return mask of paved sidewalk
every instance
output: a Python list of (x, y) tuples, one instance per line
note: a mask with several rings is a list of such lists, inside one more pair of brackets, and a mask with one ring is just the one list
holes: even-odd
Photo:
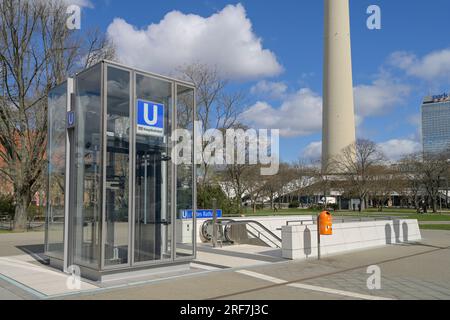
[(33, 300), (37, 299), (37, 297), (31, 294), (26, 291), (21, 289), (17, 286), (9, 283), (1, 279), (0, 280), (0, 301), (3, 300)]
[(39, 256), (43, 257), (45, 233), (41, 231), (39, 232), (11, 233), (0, 234), (0, 257), (4, 257), (15, 256), (26, 254), (34, 255), (37, 259)]
[[(315, 299), (361, 299), (365, 300), (380, 299), (450, 299), (450, 231), (434, 231), (422, 230), (424, 240), (419, 244), (403, 245), (394, 245), (381, 248), (328, 257), (320, 261), (311, 259), (306, 261), (284, 261), (271, 249), (257, 249), (251, 246), (240, 247), (241, 252), (234, 252), (232, 247), (217, 249), (203, 247), (199, 254), (199, 260), (193, 264), (190, 272), (159, 275), (141, 282), (104, 284), (92, 291), (81, 294), (58, 295), (50, 298), (59, 299), (171, 299), (179, 300), (224, 299), (244, 300), (249, 299), (288, 299), (292, 300)], [(0, 235), (0, 259), (6, 261), (17, 260), (22, 264), (40, 265), (42, 257), (42, 233)], [(0, 278), (0, 299), (35, 299), (44, 297), (34, 295), (19, 285), (4, 281)], [(381, 270), (381, 290), (372, 291), (367, 289), (367, 268), (371, 265), (378, 265)]]
[[(65, 299), (172, 299), (177, 300), (196, 299), (234, 299), (238, 300), (255, 299), (289, 299), (293, 300), (314, 299), (365, 299), (450, 299), (450, 231), (423, 231), (424, 240), (421, 244), (390, 246), (382, 248), (351, 253), (327, 258), (320, 261), (315, 260), (274, 263), (252, 268), (220, 270), (133, 287), (68, 297)], [(367, 289), (367, 267), (371, 265), (377, 265), (381, 268), (382, 282), (382, 289), (373, 291)]]

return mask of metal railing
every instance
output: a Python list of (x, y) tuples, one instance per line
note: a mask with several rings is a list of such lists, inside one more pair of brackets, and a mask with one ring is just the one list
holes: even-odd
[[(27, 230), (39, 229), (45, 226), (45, 217), (41, 216), (36, 216), (32, 218), (27, 220)], [(5, 230), (12, 231), (14, 228), (14, 219), (9, 215), (0, 215), (0, 228), (1, 230)]]
[(300, 223), (300, 225), (304, 226), (306, 222), (310, 222), (311, 224), (311, 221), (313, 225), (317, 223), (317, 221), (312, 219), (310, 220), (297, 220), (287, 221), (286, 224), (288, 226), (295, 223)]
[[(230, 226), (237, 225), (247, 225), (247, 231), (253, 236), (259, 239), (265, 243), (270, 243), (276, 247), (281, 249), (281, 244), (282, 240), (270, 230), (260, 223), (256, 221), (250, 220), (246, 220), (242, 221), (233, 221), (225, 223), (225, 236), (228, 241), (228, 231)], [(248, 230), (249, 227), (254, 230)], [(258, 227), (263, 230), (258, 230)]]
[(45, 217), (43, 216), (34, 216), (33, 218), (29, 219), (28, 220), (28, 224), (27, 228), (28, 230), (37, 229), (41, 228), (45, 226)]
[(401, 219), (405, 217), (398, 216), (400, 217), (386, 216), (369, 216), (363, 217), (365, 216), (357, 217), (351, 217), (347, 218), (343, 216), (333, 216), (333, 221), (335, 222), (339, 222), (343, 223), (348, 222), (354, 222), (375, 221), (384, 221), (386, 220), (391, 221)]
[[(247, 225), (247, 231), (253, 236), (259, 239), (265, 243), (269, 242), (270, 243), (278, 248), (281, 248), (281, 244), (282, 240), (276, 235), (262, 224), (257, 221), (251, 220), (244, 220), (238, 221), (230, 219), (219, 219), (218, 222), (219, 225), (223, 226), (223, 234), (225, 238), (228, 242), (235, 242), (230, 237), (230, 228), (234, 225)], [(248, 230), (249, 226), (252, 230)]]
[[(375, 221), (382, 221), (386, 220), (391, 221), (400, 219), (407, 218), (407, 216), (400, 216), (396, 217), (390, 216), (378, 216), (374, 217), (366, 216), (358, 217), (350, 216), (352, 217), (338, 216), (333, 216), (333, 222), (337, 223), (342, 222), (340, 223), (353, 222)], [(313, 219), (311, 220), (297, 220), (287, 221), (286, 225), (288, 226), (293, 224), (298, 223), (301, 225), (305, 225), (307, 222), (313, 225), (317, 224), (317, 219)]]
[(12, 230), (14, 226), (14, 222), (10, 215), (0, 215), (0, 229), (5, 230)]

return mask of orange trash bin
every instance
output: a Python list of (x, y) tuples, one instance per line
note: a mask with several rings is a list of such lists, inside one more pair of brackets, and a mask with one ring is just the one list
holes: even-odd
[(332, 216), (330, 212), (324, 211), (319, 216), (319, 227), (320, 235), (331, 235), (333, 234), (333, 230), (332, 225), (333, 227), (333, 221)]

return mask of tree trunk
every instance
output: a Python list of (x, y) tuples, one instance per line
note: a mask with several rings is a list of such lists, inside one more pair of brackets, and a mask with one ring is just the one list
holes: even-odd
[(31, 201), (31, 197), (28, 191), (26, 193), (21, 195), (21, 196), (17, 201), (15, 210), (14, 229), (15, 232), (22, 232), (27, 230), (27, 222), (28, 208)]
[(236, 197), (236, 204), (238, 212), (238, 214), (242, 214), (242, 205), (240, 197)]
[(435, 197), (434, 196), (431, 200), (432, 204), (432, 209), (433, 213), (437, 213), (437, 202)]
[(414, 204), (418, 214), (420, 213), (423, 208), (423, 207), (420, 200), (419, 196), (416, 195), (414, 199)]

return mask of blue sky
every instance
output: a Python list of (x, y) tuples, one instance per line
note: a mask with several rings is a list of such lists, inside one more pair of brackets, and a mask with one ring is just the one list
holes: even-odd
[[(283, 160), (291, 161), (303, 157), (317, 157), (320, 146), (321, 135), (318, 120), (320, 114), (315, 111), (320, 105), (322, 86), (323, 12), (323, 1), (311, 0), (280, 0), (217, 1), (135, 0), (122, 1), (114, 0), (77, 0), (88, 5), (83, 11), (83, 28), (98, 27), (119, 42), (120, 48), (136, 46), (136, 51), (145, 51), (154, 46), (159, 48), (156, 54), (151, 53), (152, 61), (168, 57), (164, 50), (174, 52), (166, 42), (178, 38), (169, 32), (176, 33), (187, 24), (204, 23), (210, 31), (192, 38), (183, 36), (183, 48), (194, 53), (190, 56), (178, 53), (172, 60), (177, 62), (192, 59), (192, 55), (212, 63), (255, 48), (258, 56), (250, 55), (249, 61), (257, 61), (254, 66), (246, 68), (249, 64), (245, 62), (229, 75), (233, 87), (249, 91), (247, 119), (253, 126), (285, 129), (281, 142), (281, 155)], [(401, 0), (350, 0), (354, 81), (356, 106), (358, 117), (358, 136), (376, 141), (391, 158), (399, 158), (402, 154), (420, 149), (420, 104), (424, 95), (449, 91), (450, 78), (449, 21), (450, 4), (448, 0), (413, 1)], [(370, 31), (366, 28), (367, 7), (373, 4), (379, 5), (382, 13), (382, 29)], [(251, 42), (238, 50), (227, 49), (227, 44), (232, 43), (230, 38), (247, 28), (242, 34), (242, 39)], [(121, 49), (118, 56), (130, 63), (141, 60), (145, 53), (136, 54), (128, 49)], [(149, 67), (167, 66), (159, 72), (166, 71), (171, 61), (158, 61), (158, 65), (144, 65)], [(181, 12), (171, 16), (162, 23), (168, 13), (175, 10)], [(227, 70), (231, 69), (229, 62), (218, 61)], [(281, 116), (279, 110), (291, 110), (290, 115)], [(153, 24), (162, 28), (149, 31), (148, 26)], [(208, 18), (217, 15), (215, 22)], [(230, 11), (223, 9), (232, 4)], [(141, 44), (148, 40), (148, 47)], [(222, 56), (216, 52), (227, 52)]]

